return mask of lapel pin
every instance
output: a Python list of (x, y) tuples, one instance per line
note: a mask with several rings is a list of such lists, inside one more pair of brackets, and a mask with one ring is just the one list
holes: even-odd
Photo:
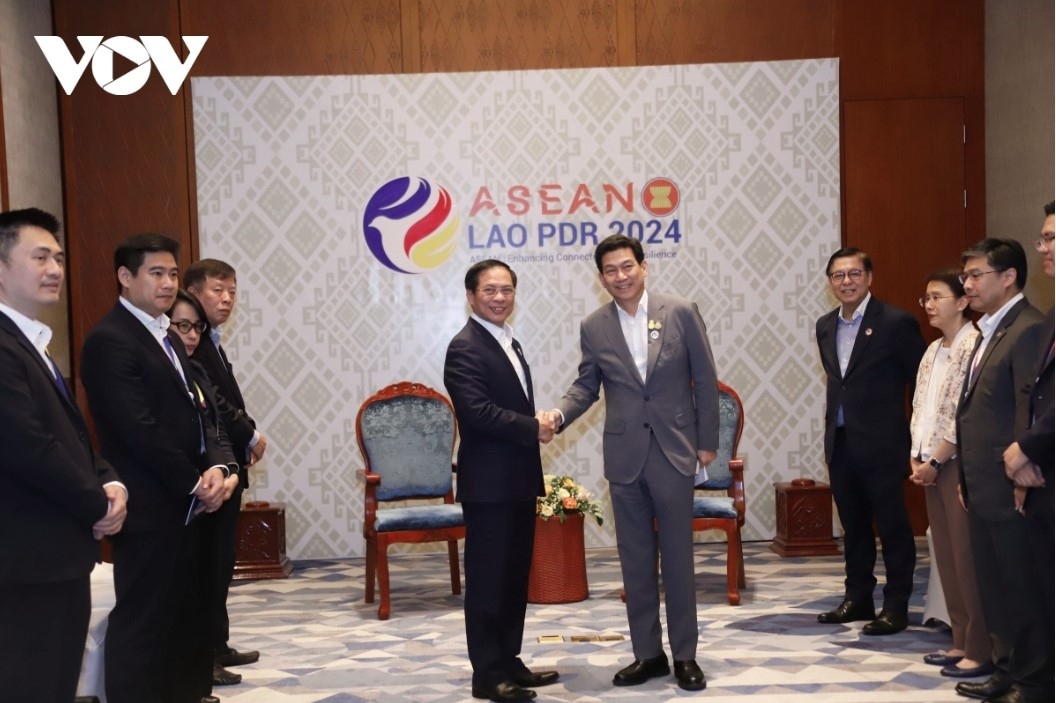
[(656, 341), (659, 337), (659, 332), (655, 329), (653, 329), (650, 333), (649, 335), (650, 339)]
[(867, 336), (871, 336), (873, 332), (873, 329), (871, 328), (867, 328), (865, 331), (865, 335)]

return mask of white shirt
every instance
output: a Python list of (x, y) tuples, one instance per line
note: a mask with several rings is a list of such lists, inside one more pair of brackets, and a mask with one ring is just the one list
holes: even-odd
[(643, 295), (633, 316), (629, 314), (617, 303), (616, 306), (621, 329), (631, 355), (639, 372), (643, 385), (646, 380), (648, 360), (648, 292), (643, 290)]
[(996, 329), (1006, 314), (1019, 300), (1023, 299), (1025, 295), (1021, 292), (1013, 297), (994, 313), (984, 315), (977, 321), (977, 326), (981, 334), (981, 341), (972, 360), (970, 368), (970, 375), (973, 379), (978, 365), (984, 354), (989, 342), (992, 338)]
[[(154, 337), (166, 355), (172, 362), (188, 390), (190, 395), (189, 386), (183, 369), (170, 345), (168, 338), (168, 330), (171, 322), (169, 317), (163, 314), (153, 319), (145, 312), (134, 305), (123, 296), (119, 296), (118, 301), (143, 324)], [(194, 401), (193, 394), (191, 394), (192, 403)]]

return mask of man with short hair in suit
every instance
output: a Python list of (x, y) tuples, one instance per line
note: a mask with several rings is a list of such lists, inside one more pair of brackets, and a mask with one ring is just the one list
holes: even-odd
[(958, 446), (961, 456), (962, 497), (969, 512), (969, 529), (981, 600), (991, 640), (996, 671), (984, 682), (960, 682), (955, 689), (962, 695), (1007, 703), (1050, 701), (1052, 680), (1044, 681), (1045, 637), (1051, 635), (1051, 622), (1043, 625), (1039, 615), (1052, 605), (1039, 602), (1040, 585), (1034, 582), (1028, 524), (1019, 511), (1024, 496), (1005, 475), (1003, 453), (1030, 423), (1030, 397), (1027, 392), (1034, 380), (1044, 316), (1028, 303), (1022, 292), (1027, 279), (1027, 260), (1022, 245), (1011, 239), (986, 238), (964, 252), (962, 281), (972, 310), (983, 314), (978, 323), (981, 335), (971, 361), (957, 415)]
[(211, 700), (211, 656), (207, 643), (208, 620), (201, 585), (200, 535), (195, 513), (215, 511), (237, 483), (237, 468), (226, 435), (194, 386), (185, 351), (165, 312), (172, 306), (178, 285), (177, 242), (159, 234), (142, 234), (127, 238), (114, 252), (114, 265), (120, 292), (117, 305), (87, 335), (82, 354), (82, 375), (103, 453), (112, 461), (131, 491), (132, 501), (123, 532), (113, 540), (116, 604), (109, 617), (105, 657), (107, 699), (112, 703), (172, 702), (189, 703)]
[(184, 286), (203, 306), (209, 326), (209, 339), (198, 345), (191, 357), (205, 369), (210, 381), (217, 388), (221, 419), (239, 464), (239, 482), (232, 495), (218, 510), (203, 520), (203, 528), (206, 532), (207, 580), (213, 611), (211, 641), (214, 650), (213, 685), (236, 685), (243, 679), (240, 675), (223, 668), (253, 663), (259, 660), (259, 651), (239, 652), (229, 645), (230, 621), (227, 609), (227, 600), (235, 563), (237, 522), (243, 493), (248, 486), (248, 468), (262, 458), (267, 445), (267, 438), (256, 429), (256, 423), (246, 410), (245, 402), (231, 364), (220, 342), (222, 325), (227, 322), (236, 304), (237, 282), (235, 269), (225, 262), (215, 259), (203, 259), (189, 266), (183, 277)]
[(126, 516), (126, 492), (113, 468), (92, 449), (84, 420), (71, 393), (46, 348), (53, 332), (37, 318), (60, 299), (65, 273), (65, 254), (57, 239), (60, 224), (52, 214), (33, 208), (0, 213), (0, 445), (3, 449), (0, 467), (5, 489), (0, 494), (0, 534), (6, 535), (4, 554), (0, 562), (0, 640), (4, 650), (0, 658), (0, 699), (22, 703), (71, 703), (76, 693), (89, 623), (91, 605), (90, 574), (100, 555), (99, 538), (119, 532)]
[(445, 358), (444, 383), (454, 407), (459, 429), (457, 499), (462, 505), (466, 527), (464, 554), (466, 585), (464, 603), (468, 653), (472, 667), (472, 697), (502, 702), (531, 700), (537, 696), (532, 688), (552, 684), (559, 679), (558, 671), (531, 672), (520, 658), (535, 526), (537, 497), (544, 494), (539, 442), (548, 442), (554, 434), (535, 414), (531, 374), (522, 350), (507, 321), (514, 310), (517, 280), (509, 266), (497, 260), (485, 260), (472, 265), (465, 276), (466, 298), (473, 314), (449, 344)]
[[(908, 624), (908, 605), (912, 590), (916, 551), (903, 492), (911, 441), (906, 410), (906, 392), (914, 387), (919, 364), (926, 347), (915, 317), (877, 299), (869, 292), (873, 277), (872, 260), (866, 252), (847, 246), (833, 253), (825, 267), (831, 291), (841, 305), (817, 320), (816, 338), (826, 378), (825, 451), (834, 501), (844, 532), (845, 594), (838, 608), (817, 615), (819, 623), (832, 624), (869, 620), (862, 630), (865, 635), (889, 635), (905, 629)], [(880, 538), (886, 573), (882, 610), (877, 617), (874, 608), (876, 546), (873, 529), (874, 520)]]
[(718, 445), (719, 412), (716, 369), (704, 322), (695, 303), (677, 297), (645, 291), (649, 269), (639, 240), (612, 234), (597, 245), (594, 256), (601, 285), (614, 298), (583, 320), (580, 330), (581, 359), (577, 378), (549, 415), (553, 427), (567, 427), (597, 401), (604, 388), (606, 412), (603, 446), (605, 478), (609, 480), (634, 661), (614, 675), (615, 686), (632, 686), (671, 672), (663, 647), (657, 567), (658, 546), (664, 585), (668, 632), (677, 684), (686, 691), (706, 688), (706, 678), (695, 660), (698, 636), (692, 542), (693, 491), (696, 472), (715, 458)]
[[(1033, 582), (1040, 586), (1039, 604), (1042, 608), (1039, 621), (1046, 624), (1043, 637), (1047, 645), (1044, 663), (1038, 679), (1049, 684), (1035, 694), (1041, 700), (1053, 700), (1054, 638), (1053, 634), (1056, 574), (1054, 567), (1054, 496), (1053, 492), (1055, 451), (1054, 446), (1054, 308), (1050, 308), (1042, 332), (1034, 380), (1030, 389), (1030, 427), (1017, 435), (1017, 440), (1003, 453), (1006, 475), (1017, 486), (1028, 490), (1022, 512), (1027, 517)], [(1041, 256), (1044, 274), (1051, 279), (1054, 275), (1054, 238), (1056, 234), (1056, 203), (1050, 202), (1044, 206), (1045, 217), (1040, 235), (1034, 246)]]

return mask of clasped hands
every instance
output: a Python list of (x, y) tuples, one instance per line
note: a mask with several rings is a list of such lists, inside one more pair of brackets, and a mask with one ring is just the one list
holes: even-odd
[(1019, 444), (1015, 442), (1008, 447), (1003, 454), (1006, 476), (1014, 483), (1014, 507), (1020, 514), (1024, 514), (1024, 507), (1027, 489), (1045, 487), (1045, 481), (1039, 466), (1030, 461), (1029, 457), (1023, 452)]
[(212, 467), (202, 474), (199, 484), (193, 494), (202, 503), (196, 509), (196, 514), (203, 512), (215, 512), (225, 500), (230, 498), (238, 483), (238, 474), (233, 472), (225, 478), (224, 473), (219, 467)]
[(543, 410), (538, 411), (535, 416), (539, 424), (539, 431), (538, 438), (540, 442), (544, 444), (550, 442), (556, 433), (561, 421), (561, 415), (556, 409), (547, 411)]

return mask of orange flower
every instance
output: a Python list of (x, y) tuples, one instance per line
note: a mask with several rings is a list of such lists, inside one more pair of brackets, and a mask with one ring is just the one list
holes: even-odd
[(562, 500), (562, 505), (565, 510), (574, 510), (578, 507), (578, 503), (576, 497), (571, 496)]

